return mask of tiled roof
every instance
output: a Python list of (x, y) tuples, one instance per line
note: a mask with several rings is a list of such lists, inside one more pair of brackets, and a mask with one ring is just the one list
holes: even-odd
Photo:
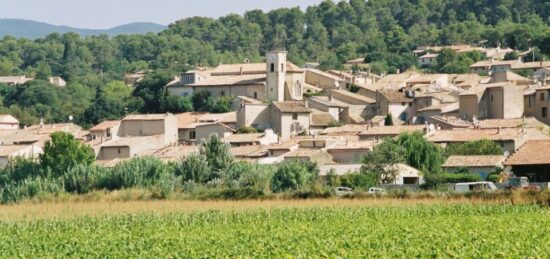
[(129, 115), (123, 118), (123, 121), (134, 120), (146, 121), (149, 120), (163, 120), (167, 118), (168, 116), (169, 115), (165, 113), (163, 114), (139, 114)]
[(10, 155), (15, 152), (19, 151), (30, 146), (26, 145), (0, 145), (0, 157), (6, 157)]
[(328, 126), (331, 122), (335, 121), (334, 117), (329, 113), (325, 112), (313, 112), (311, 115), (311, 125), (314, 126)]
[(110, 128), (114, 127), (120, 124), (120, 121), (116, 120), (114, 121), (104, 121), (101, 123), (95, 126), (88, 131), (102, 131), (107, 129)]
[[(261, 74), (266, 75), (267, 67), (267, 63), (245, 63), (241, 64), (224, 64), (220, 65), (211, 71), (211, 76), (216, 77), (216, 76), (229, 75)], [(286, 62), (286, 72), (296, 73), (300, 73), (305, 72), (301, 68), (290, 62)]]
[(506, 158), (504, 155), (473, 155), (471, 156), (450, 156), (442, 167), (496, 167), (500, 167)]
[(230, 150), (231, 154), (236, 157), (243, 158), (243, 157), (254, 158), (258, 158), (267, 156), (268, 152), (268, 151), (267, 147), (263, 146), (255, 145), (249, 145), (251, 146), (247, 146), (231, 147)]
[[(334, 99), (338, 99), (338, 95), (343, 95), (347, 97), (355, 99), (363, 102), (366, 104), (372, 104), (376, 103), (376, 100), (373, 99), (362, 95), (350, 92), (346, 90), (332, 90), (330, 91), (337, 94), (333, 96)], [(345, 101), (339, 100), (343, 102)]]
[(210, 77), (206, 80), (201, 81), (193, 84), (189, 84), (188, 86), (193, 87), (193, 86), (200, 87), (215, 86), (238, 85), (256, 85), (265, 84), (266, 80), (266, 76), (264, 72), (264, 74), (239, 75), (216, 76)]
[(251, 133), (247, 134), (232, 134), (223, 138), (223, 141), (227, 143), (248, 143), (259, 142), (260, 140), (264, 135), (264, 133)]
[(423, 108), (418, 110), (419, 112), (424, 111), (429, 111), (440, 110), (442, 114), (443, 113), (447, 113), (460, 110), (459, 109), (459, 103), (457, 102), (453, 102), (455, 103), (445, 103), (437, 104)]
[(474, 141), (482, 139), (487, 139), (495, 141), (515, 141), (521, 138), (523, 139), (536, 140), (548, 139), (549, 137), (538, 130), (533, 128), (504, 128), (500, 129), (471, 129), (449, 130), (442, 130), (433, 132), (428, 135), (428, 141), (439, 143), (452, 142), (463, 142)]
[(344, 81), (344, 79), (340, 77), (327, 72), (322, 71), (317, 69), (306, 69), (306, 72), (308, 72), (316, 74), (324, 77), (327, 78), (337, 81)]
[(412, 102), (414, 98), (410, 98), (406, 97), (405, 93), (397, 91), (391, 90), (380, 90), (379, 93), (384, 97), (391, 103), (401, 103)]
[(550, 149), (550, 140), (536, 140), (534, 141), (529, 141), (526, 143), (518, 150), (506, 161), (505, 160), (504, 165), (531, 165), (550, 164), (550, 152), (545, 152)]
[(181, 113), (176, 115), (178, 123), (178, 128), (182, 129), (187, 128), (194, 128), (198, 125), (211, 124), (215, 122), (219, 122), (227, 124), (236, 123), (237, 119), (236, 112), (221, 113), (217, 114), (210, 113), (190, 112), (185, 113)]
[(304, 102), (300, 101), (285, 101), (283, 102), (273, 102), (273, 105), (280, 111), (286, 113), (310, 113), (311, 109), (307, 107), (306, 106)]
[(402, 125), (398, 126), (383, 126), (373, 127), (369, 129), (366, 131), (360, 133), (361, 136), (365, 136), (386, 135), (399, 135), (403, 133), (407, 133), (419, 131), (423, 132), (425, 127), (424, 125)]

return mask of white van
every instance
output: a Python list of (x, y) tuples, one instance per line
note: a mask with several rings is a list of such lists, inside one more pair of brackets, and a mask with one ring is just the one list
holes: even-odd
[(497, 189), (496, 185), (495, 184), (491, 182), (486, 181), (484, 182), (478, 182), (462, 183), (458, 183), (454, 185), (454, 191), (457, 192), (462, 192), (483, 191), (496, 191)]

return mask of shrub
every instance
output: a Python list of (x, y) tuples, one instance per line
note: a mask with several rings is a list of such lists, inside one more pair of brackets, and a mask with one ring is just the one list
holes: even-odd
[(75, 139), (74, 136), (69, 133), (63, 132), (56, 132), (51, 135), (51, 140), (47, 142), (44, 147), (44, 153), (40, 155), (40, 162), (43, 168), (50, 168), (55, 176), (61, 176), (70, 168), (79, 164), (90, 165), (95, 159), (95, 153), (91, 147)]
[(253, 127), (244, 125), (238, 128), (236, 133), (239, 134), (246, 134), (255, 133), (259, 132)]
[(280, 164), (277, 168), (271, 180), (272, 190), (276, 192), (280, 192), (296, 190), (309, 186), (313, 183), (318, 174), (318, 170), (316, 164), (307, 161), (295, 160), (290, 161), (286, 161)]
[(25, 179), (18, 183), (13, 183), (6, 185), (0, 189), (1, 201), (3, 204), (10, 203), (14, 203), (26, 199), (34, 197), (40, 194), (51, 193), (59, 193), (63, 191), (63, 185), (61, 181), (54, 179), (45, 178), (39, 177), (29, 178)]
[(102, 182), (101, 187), (111, 190), (114, 190), (126, 188), (161, 187), (165, 190), (173, 190), (175, 183), (180, 180), (175, 177), (174, 169), (169, 165), (156, 158), (150, 157), (144, 157), (142, 158), (134, 158), (119, 164), (111, 169), (110, 173), (106, 175)]
[(358, 172), (351, 173), (340, 177), (341, 185), (343, 186), (352, 188), (358, 190), (368, 190), (369, 188), (377, 185), (380, 178), (380, 174), (372, 172), (368, 173)]
[(205, 183), (212, 179), (213, 179), (212, 171), (205, 156), (198, 154), (191, 154), (182, 161), (180, 165), (176, 170), (176, 175), (181, 176), (183, 181), (192, 181), (196, 183)]
[(38, 163), (34, 160), (25, 158), (18, 157), (9, 161), (8, 165), (3, 169), (0, 170), (0, 186), (6, 185), (11, 182), (19, 182), (25, 179), (30, 178), (41, 176), (43, 176), (49, 171), (42, 169)]
[(213, 172), (211, 179), (220, 178), (222, 172), (230, 167), (233, 162), (233, 157), (230, 151), (230, 146), (222, 141), (216, 134), (212, 134), (206, 139), (201, 144), (199, 153), (205, 157), (209, 165)]
[(71, 193), (75, 193), (82, 194), (87, 193), (97, 188), (100, 184), (103, 178), (107, 175), (107, 171), (105, 168), (94, 165), (88, 165), (80, 164), (69, 169), (61, 178), (64, 184), (65, 191)]

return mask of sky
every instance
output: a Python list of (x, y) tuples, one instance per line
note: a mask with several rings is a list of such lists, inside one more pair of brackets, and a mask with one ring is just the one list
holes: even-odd
[(64, 25), (81, 28), (98, 29), (105, 29), (133, 22), (152, 22), (166, 25), (180, 19), (193, 16), (204, 16), (217, 18), (232, 13), (243, 14), (246, 10), (261, 9), (267, 11), (282, 7), (293, 7), (300, 6), (304, 11), (307, 6), (319, 4), (323, 0), (279, 0), (275, 1), (267, 0), (0, 0), (0, 18), (15, 18), (39, 21), (59, 25)]

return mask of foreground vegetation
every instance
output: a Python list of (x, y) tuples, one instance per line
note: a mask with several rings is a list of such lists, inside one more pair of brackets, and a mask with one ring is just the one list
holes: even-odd
[(300, 209), (246, 210), (228, 212), (216, 211), (160, 214), (140, 214), (62, 219), (49, 219), (30, 221), (6, 221), (0, 223), (0, 256), (7, 257), (238, 257), (322, 257), (331, 256), (356, 257), (550, 257), (550, 236), (546, 231), (550, 226), (550, 220), (547, 209), (531, 205), (516, 206), (508, 205), (418, 205), (406, 207), (304, 208)]
[[(17, 158), (10, 161), (7, 167), (0, 170), (0, 203), (14, 203), (35, 197), (56, 196), (67, 194), (86, 194), (91, 192), (136, 189), (149, 193), (151, 198), (166, 199), (172, 196), (184, 196), (191, 199), (250, 199), (279, 197), (294, 198), (324, 198), (336, 196), (333, 188), (343, 186), (353, 188), (359, 195), (375, 185), (392, 183), (398, 175), (397, 163), (405, 163), (421, 170), (426, 181), (422, 188), (436, 190), (450, 183), (480, 181), (481, 177), (466, 170), (451, 174), (442, 172), (441, 165), (446, 156), (474, 151), (481, 154), (501, 153), (501, 148), (492, 141), (484, 140), (457, 145), (451, 145), (444, 150), (424, 139), (421, 133), (404, 134), (395, 139), (387, 139), (363, 157), (363, 165), (360, 170), (340, 176), (331, 171), (323, 178), (319, 177), (319, 168), (315, 163), (298, 160), (285, 161), (276, 165), (264, 165), (235, 161), (230, 151), (230, 146), (214, 135), (203, 141), (198, 152), (190, 155), (180, 161), (166, 163), (157, 158), (151, 157), (134, 158), (121, 162), (111, 169), (94, 164), (94, 151), (87, 145), (81, 143), (68, 133), (58, 132), (52, 134), (52, 139), (45, 144), (44, 152), (38, 160)], [(498, 169), (493, 175), (492, 179), (498, 179)], [(395, 195), (402, 195), (400, 191)]]

